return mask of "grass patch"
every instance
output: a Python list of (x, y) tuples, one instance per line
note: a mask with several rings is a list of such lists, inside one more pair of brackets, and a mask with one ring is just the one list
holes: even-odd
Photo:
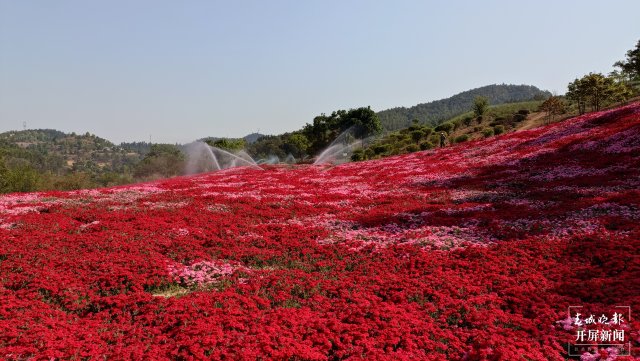
[(158, 286), (153, 286), (145, 287), (147, 292), (149, 292), (152, 296), (157, 297), (162, 297), (166, 298), (175, 297), (181, 297), (191, 292), (191, 290), (176, 283), (170, 283), (166, 284), (162, 284)]

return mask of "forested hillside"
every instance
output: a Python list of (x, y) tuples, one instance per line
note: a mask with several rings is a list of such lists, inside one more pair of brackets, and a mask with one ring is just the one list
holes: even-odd
[(32, 191), (38, 189), (73, 189), (131, 183), (130, 170), (143, 158), (140, 152), (115, 145), (107, 140), (88, 133), (81, 135), (48, 129), (0, 132), (0, 192)]
[(74, 133), (69, 134), (50, 129), (39, 129), (35, 130), (13, 131), (0, 133), (0, 139), (6, 163), (18, 163), (22, 160), (29, 160), (32, 167), (41, 171), (50, 171), (54, 173), (60, 173), (63, 169), (85, 171), (96, 171), (100, 170), (122, 172), (140, 159), (140, 153), (125, 149), (115, 145), (109, 141), (89, 133), (78, 135)]
[(465, 112), (469, 111), (475, 98), (479, 96), (483, 96), (487, 98), (490, 104), (494, 105), (532, 100), (542, 100), (552, 95), (548, 91), (544, 91), (534, 86), (528, 85), (509, 85), (503, 84), (499, 85), (490, 85), (462, 92), (449, 98), (416, 105), (408, 108), (404, 107), (398, 107), (378, 112), (378, 116), (385, 130), (394, 130), (403, 129), (409, 127), (416, 118), (420, 124), (433, 126), (443, 121)]

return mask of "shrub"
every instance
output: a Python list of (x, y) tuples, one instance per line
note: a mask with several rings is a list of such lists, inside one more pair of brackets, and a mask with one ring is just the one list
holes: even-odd
[[(85, 189), (90, 188), (94, 185), (90, 178), (89, 174), (82, 172), (73, 172), (57, 178), (53, 181), (53, 185), (55, 189), (64, 190), (70, 190)], [(149, 177), (153, 177), (153, 175), (149, 175)]]
[(421, 150), (425, 150), (430, 149), (434, 147), (433, 143), (430, 142), (430, 141), (427, 141), (420, 143), (420, 148)]
[(477, 117), (482, 117), (486, 112), (488, 110), (489, 104), (488, 98), (483, 96), (478, 96), (474, 99), (474, 103), (472, 109), (475, 115), (479, 116)]
[(490, 137), (494, 135), (494, 131), (493, 128), (484, 128), (482, 132), (483, 136), (486, 138)]
[(514, 114), (513, 119), (515, 122), (519, 122), (524, 121), (527, 117), (527, 115), (519, 113), (515, 113), (517, 114)]
[(408, 152), (415, 152), (419, 150), (420, 150), (419, 146), (415, 144), (412, 144), (408, 146), (404, 149)]
[(365, 159), (372, 159), (376, 154), (374, 150), (370, 148), (367, 148), (364, 153)]
[(365, 151), (362, 149), (358, 149), (354, 151), (351, 157), (351, 160), (354, 161), (361, 161), (365, 159)]
[(458, 136), (454, 139), (454, 143), (460, 143), (465, 142), (469, 140), (469, 136), (466, 134)]
[(506, 118), (502, 117), (498, 117), (493, 120), (493, 121), (488, 124), (493, 127), (494, 126), (504, 124), (506, 120)]
[(495, 135), (503, 134), (505, 130), (505, 127), (502, 125), (495, 125), (493, 129)]
[(453, 124), (449, 122), (446, 122), (439, 125), (435, 128), (435, 131), (438, 132), (443, 131), (447, 133), (450, 133), (454, 127), (454, 125)]
[(526, 117), (529, 113), (530, 115), (530, 111), (526, 109), (522, 109), (518, 111), (517, 114), (524, 115)]
[(469, 116), (465, 116), (467, 117), (464, 117), (462, 121), (466, 126), (470, 126), (473, 120), (473, 117)]
[(394, 132), (390, 134), (389, 134), (388, 138), (389, 138), (394, 142), (396, 142), (403, 138), (404, 136), (398, 132)]
[(388, 144), (381, 144), (383, 145), (378, 145), (374, 146), (373, 150), (374, 154), (382, 154), (388, 152), (389, 148), (390, 148)]
[(413, 142), (414, 140), (416, 144), (418, 144), (420, 140), (424, 137), (425, 133), (421, 130), (414, 130), (410, 132)]

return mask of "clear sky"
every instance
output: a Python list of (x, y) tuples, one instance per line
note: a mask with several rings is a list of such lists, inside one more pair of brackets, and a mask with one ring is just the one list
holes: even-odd
[(562, 95), (568, 82), (591, 71), (607, 73), (640, 38), (640, 0), (594, 1), (590, 0), (534, 1), (465, 1), (245, 0), (209, 1), (141, 0), (78, 1), (64, 0), (0, 0), (0, 132), (21, 129), (24, 120), (29, 128), (49, 128), (78, 133), (90, 132), (115, 142), (128, 141), (187, 142), (206, 136), (242, 136), (255, 131), (273, 134), (298, 129), (322, 112), (365, 106), (380, 110), (445, 98), (462, 91), (494, 83), (530, 84)]

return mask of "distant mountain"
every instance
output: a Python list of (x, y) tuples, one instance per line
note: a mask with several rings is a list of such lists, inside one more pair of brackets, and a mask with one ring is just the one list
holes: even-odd
[(416, 105), (408, 108), (404, 107), (399, 107), (377, 112), (383, 126), (387, 130), (396, 130), (406, 128), (410, 126), (413, 119), (418, 119), (421, 124), (434, 125), (470, 110), (472, 106), (474, 98), (478, 96), (484, 96), (488, 98), (491, 105), (525, 101), (535, 99), (542, 99), (551, 96), (550, 92), (541, 90), (535, 86), (527, 85), (511, 85), (502, 84), (498, 85), (490, 85), (462, 92), (449, 98)]

